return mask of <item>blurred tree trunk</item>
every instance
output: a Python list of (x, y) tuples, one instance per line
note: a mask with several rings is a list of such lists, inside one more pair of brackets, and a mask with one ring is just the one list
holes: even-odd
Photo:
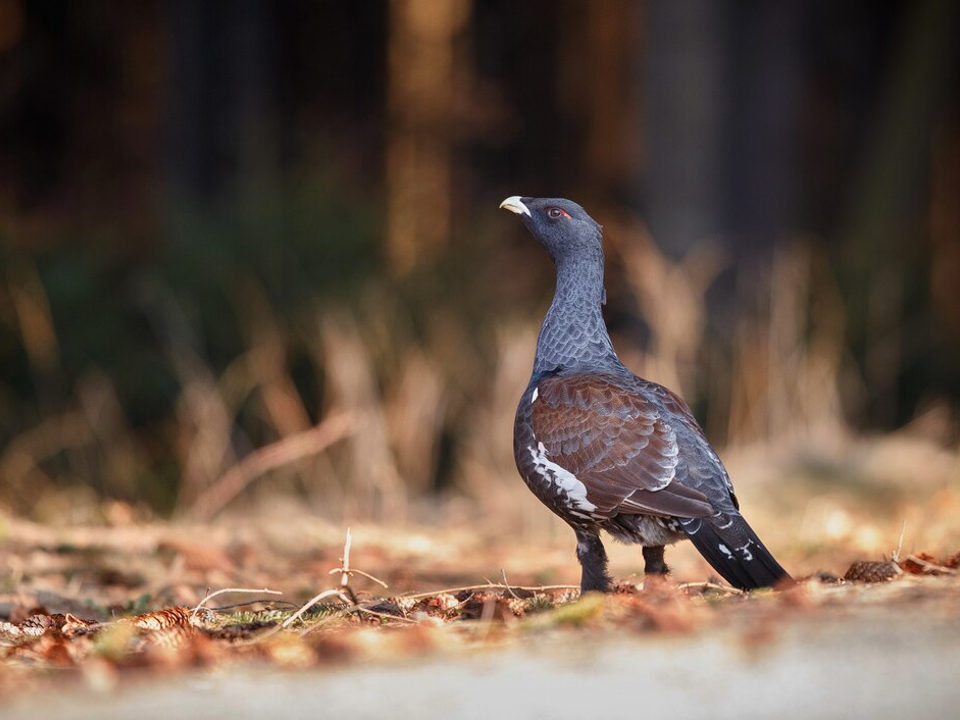
[(387, 215), (387, 251), (394, 272), (404, 273), (435, 252), (446, 242), (451, 230), (454, 177), (453, 173), (455, 140), (454, 127), (460, 88), (469, 87), (470, 65), (460, 38), (473, 10), (471, 0), (390, 0), (388, 54), (388, 120), (386, 159)]
[(681, 255), (698, 242), (720, 235), (727, 249), (738, 261), (758, 257), (767, 265), (775, 242), (793, 229), (797, 179), (795, 150), (802, 69), (800, 51), (803, 5), (796, 0), (767, 5), (750, 3), (718, 3), (707, 0), (650, 0), (647, 5), (643, 126), (645, 159), (642, 196), (653, 235), (669, 255)]
[(644, 153), (640, 200), (649, 228), (658, 245), (671, 257), (678, 258), (699, 240), (717, 235), (722, 225), (723, 130), (726, 66), (724, 20), (728, 5), (710, 0), (650, 0), (646, 5), (646, 34), (640, 62), (644, 70), (642, 132)]
[(576, 196), (591, 207), (627, 199), (639, 150), (638, 116), (639, 104), (634, 58), (641, 35), (641, 5), (631, 0), (605, 0), (601, 2), (579, 1), (567, 4), (560, 28), (561, 33), (557, 101), (564, 114), (573, 120), (576, 147), (580, 148), (579, 173), (567, 182), (577, 181)]
[(270, 132), (269, 109), (271, 105), (269, 38), (271, 29), (270, 16), (265, 0), (194, 2), (190, 0), (175, 0), (169, 5), (171, 115), (169, 120), (167, 164), (170, 187), (175, 203), (188, 199), (202, 203), (223, 200), (236, 192), (242, 208), (250, 208), (250, 200), (262, 193), (266, 177), (273, 167), (275, 139)]
[(930, 271), (932, 300), (936, 311), (948, 337), (949, 344), (955, 355), (960, 348), (960, 303), (957, 298), (960, 287), (960, 184), (960, 108), (956, 108), (946, 121), (931, 148), (932, 184), (932, 198), (930, 218), (930, 227), (932, 246)]
[(929, 152), (939, 118), (943, 115), (951, 81), (955, 75), (957, 52), (956, 31), (960, 23), (960, 3), (927, 0), (909, 4), (896, 58), (880, 99), (874, 131), (851, 194), (847, 224), (841, 237), (850, 242), (852, 252), (861, 259), (859, 285), (864, 290), (853, 300), (864, 316), (865, 328), (864, 376), (871, 391), (870, 417), (887, 425), (908, 419), (898, 416), (898, 386), (902, 378), (907, 285), (911, 269), (903, 260), (917, 257), (910, 249), (917, 236), (927, 194)]

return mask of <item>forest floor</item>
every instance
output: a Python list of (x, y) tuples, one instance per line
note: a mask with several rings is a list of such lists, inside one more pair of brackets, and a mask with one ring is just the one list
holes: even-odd
[[(610, 717), (632, 717), (662, 708), (680, 717), (943, 717), (960, 702), (960, 556), (952, 535), (928, 552), (898, 550), (894, 531), (887, 559), (865, 556), (848, 540), (786, 551), (782, 559), (800, 581), (792, 588), (743, 594), (717, 583), (694, 551), (682, 544), (667, 551), (674, 571), (666, 580), (644, 580), (637, 548), (611, 545), (611, 568), (620, 581), (617, 593), (579, 598), (572, 542), (562, 534), (537, 539), (458, 528), (354, 526), (346, 547), (346, 529), (301, 513), (228, 519), (205, 525), (135, 520), (122, 506), (110, 512), (108, 524), (54, 528), (11, 517), (0, 520), (0, 718), (311, 717), (321, 714), (357, 717), (580, 717), (601, 712)], [(807, 518), (787, 520), (785, 530), (763, 516), (755, 525), (770, 528), (772, 548)]]

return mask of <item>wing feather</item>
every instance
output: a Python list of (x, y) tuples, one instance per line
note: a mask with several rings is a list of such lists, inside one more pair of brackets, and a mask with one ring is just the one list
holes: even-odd
[[(620, 513), (647, 514), (692, 518), (710, 516), (714, 511), (706, 496), (677, 482), (676, 474), (680, 456), (676, 433), (662, 410), (663, 405), (642, 393), (623, 387), (616, 378), (595, 374), (547, 377), (537, 384), (538, 396), (530, 411), (534, 434), (549, 459), (574, 475), (586, 486), (588, 500), (597, 506), (597, 512), (608, 515)], [(671, 393), (664, 399), (686, 414), (690, 413), (684, 402)]]

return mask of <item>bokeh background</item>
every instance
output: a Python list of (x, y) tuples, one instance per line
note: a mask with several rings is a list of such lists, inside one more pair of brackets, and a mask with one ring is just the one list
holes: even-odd
[(793, 507), (790, 538), (813, 545), (828, 536), (875, 548), (896, 544), (889, 528), (951, 526), (960, 510), (960, 4), (946, 0), (727, 2), (708, 0), (587, 1), (409, 0), (358, 2), (0, 0), (0, 508), (46, 522), (87, 521), (126, 512), (206, 518), (283, 501), (338, 520), (511, 523), (515, 533), (549, 531), (558, 523), (529, 496), (513, 469), (510, 440), (515, 403), (528, 378), (538, 324), (553, 289), (548, 259), (498, 201), (513, 194), (576, 198), (606, 227), (609, 327), (626, 365), (685, 394), (748, 496), (771, 514)]

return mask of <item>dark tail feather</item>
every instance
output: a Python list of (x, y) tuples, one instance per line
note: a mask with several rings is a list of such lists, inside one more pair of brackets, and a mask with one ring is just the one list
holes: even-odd
[(732, 585), (743, 590), (772, 586), (790, 578), (789, 574), (780, 566), (742, 516), (735, 514), (722, 513), (714, 517), (681, 521), (687, 535), (701, 554), (718, 573)]

